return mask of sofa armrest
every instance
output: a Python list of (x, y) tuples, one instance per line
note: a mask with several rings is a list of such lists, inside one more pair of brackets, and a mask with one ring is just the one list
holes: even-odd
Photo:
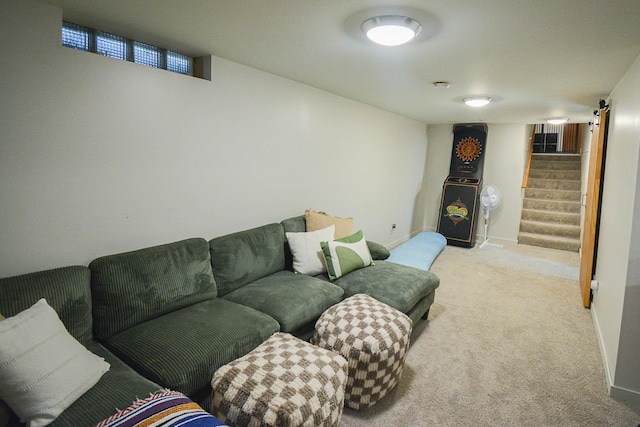
[(367, 245), (370, 252), (373, 260), (383, 260), (387, 259), (390, 255), (390, 251), (386, 247), (379, 243), (367, 240)]

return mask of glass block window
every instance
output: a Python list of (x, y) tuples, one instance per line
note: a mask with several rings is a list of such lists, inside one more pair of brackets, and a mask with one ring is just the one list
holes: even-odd
[(123, 60), (127, 60), (127, 39), (119, 36), (98, 31), (96, 34), (96, 53), (113, 58)]
[(187, 75), (193, 75), (193, 58), (182, 54), (106, 32), (96, 30), (76, 24), (64, 21), (62, 28), (62, 46), (99, 54), (108, 57), (132, 62), (156, 68), (163, 69)]
[(160, 48), (154, 46), (139, 42), (135, 41), (133, 45), (134, 47), (134, 62), (140, 64), (156, 68), (165, 68), (162, 66), (162, 62), (163, 53)]
[(65, 22), (63, 26), (62, 37), (62, 44), (67, 47), (85, 51), (91, 51), (91, 42), (93, 37), (89, 28), (74, 24)]
[(167, 51), (167, 70), (183, 74), (193, 75), (193, 59), (185, 55), (170, 51)]

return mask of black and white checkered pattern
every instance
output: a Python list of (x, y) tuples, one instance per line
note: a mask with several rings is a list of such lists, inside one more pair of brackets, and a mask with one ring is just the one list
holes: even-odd
[(213, 415), (231, 426), (270, 426), (274, 427), (313, 426), (339, 426), (344, 404), (344, 392), (347, 379), (347, 361), (341, 356), (328, 350), (317, 347), (285, 333), (276, 333), (255, 349), (246, 355), (222, 367), (215, 372), (211, 384), (213, 388), (211, 410)]
[(403, 313), (365, 294), (357, 294), (333, 306), (323, 313), (316, 323), (313, 341), (316, 345), (338, 353), (347, 358), (349, 367), (345, 398), (345, 405), (358, 410), (365, 409), (373, 405), (395, 387), (401, 376), (409, 345), (412, 328), (412, 320)]

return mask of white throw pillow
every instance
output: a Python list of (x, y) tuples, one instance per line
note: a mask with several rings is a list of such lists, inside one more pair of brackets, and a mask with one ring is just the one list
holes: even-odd
[(331, 225), (322, 229), (310, 232), (286, 232), (286, 236), (293, 256), (293, 267), (294, 271), (301, 274), (316, 275), (325, 272), (326, 268), (320, 242), (334, 239), (335, 225)]
[(83, 394), (96, 384), (111, 365), (89, 351), (68, 332), (55, 311), (50, 307), (45, 299), (40, 299), (36, 304), (16, 315), (0, 322), (0, 396), (29, 427), (45, 426), (50, 423)]

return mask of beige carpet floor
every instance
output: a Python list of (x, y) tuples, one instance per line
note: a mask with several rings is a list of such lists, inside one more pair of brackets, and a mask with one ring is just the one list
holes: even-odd
[(428, 320), (416, 324), (402, 379), (398, 387), (373, 407), (361, 412), (345, 408), (341, 427), (372, 426), (541, 426), (584, 427), (595, 426), (636, 427), (640, 422), (640, 408), (631, 408), (608, 397), (604, 369), (590, 312), (582, 306), (578, 281), (579, 254), (521, 245), (500, 247), (492, 246), (470, 249), (447, 246), (430, 268), (441, 280)]

